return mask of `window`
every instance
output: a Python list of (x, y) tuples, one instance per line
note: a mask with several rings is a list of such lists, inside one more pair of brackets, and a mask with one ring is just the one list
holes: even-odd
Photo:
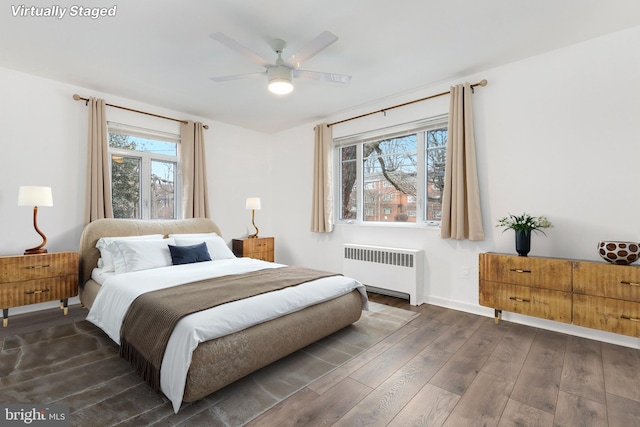
[(111, 166), (112, 204), (115, 218), (144, 219), (178, 219), (178, 209), (180, 205), (178, 148), (179, 136), (109, 123), (109, 153)]
[(431, 130), (425, 133), (426, 141), (426, 219), (428, 221), (440, 221), (441, 217), (445, 170), (447, 134), (447, 127)]
[(334, 140), (339, 164), (336, 168), (338, 172), (336, 192), (340, 201), (338, 217), (341, 221), (350, 222), (412, 223), (439, 222), (441, 217), (447, 135), (447, 115), (422, 121), (341, 138)]

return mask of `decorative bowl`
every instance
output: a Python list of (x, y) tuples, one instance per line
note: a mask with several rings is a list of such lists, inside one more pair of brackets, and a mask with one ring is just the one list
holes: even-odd
[(615, 264), (624, 265), (628, 265), (634, 262), (640, 258), (640, 244), (635, 242), (617, 241), (602, 241), (598, 243), (598, 251), (601, 257), (606, 261)]

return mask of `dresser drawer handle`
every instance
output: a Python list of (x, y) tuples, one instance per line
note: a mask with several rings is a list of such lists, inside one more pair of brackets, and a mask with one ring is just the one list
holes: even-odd
[(629, 316), (621, 315), (621, 319), (629, 320), (632, 321), (636, 322), (640, 322), (640, 318), (634, 318)]
[(29, 291), (25, 291), (25, 294), (30, 295), (34, 294), (38, 294), (47, 292), (51, 291), (48, 289), (42, 289), (44, 290)]
[(509, 299), (514, 301), (521, 302), (530, 302), (530, 299), (524, 299), (516, 297), (509, 297)]
[(37, 265), (24, 267), (27, 269), (33, 269), (46, 268), (50, 267), (49, 263), (48, 265)]
[(521, 273), (533, 273), (531, 272), (533, 271), (529, 270), (518, 269), (513, 268), (509, 270), (512, 272)]
[(640, 283), (636, 283), (627, 281), (621, 281), (620, 284), (622, 284), (632, 286), (640, 286)]

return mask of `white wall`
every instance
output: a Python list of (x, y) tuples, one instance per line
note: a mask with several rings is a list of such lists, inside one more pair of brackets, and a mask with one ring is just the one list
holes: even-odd
[[(493, 311), (478, 305), (478, 253), (486, 251), (514, 253), (514, 236), (495, 227), (497, 219), (509, 213), (527, 213), (547, 216), (556, 227), (533, 237), (531, 255), (597, 260), (596, 243), (604, 239), (640, 241), (640, 231), (637, 220), (640, 203), (635, 187), (640, 180), (640, 143), (637, 138), (640, 113), (640, 56), (632, 54), (640, 43), (640, 27), (628, 30), (428, 88), (329, 118), (330, 122), (447, 90), (450, 85), (466, 81), (473, 83), (485, 78), (490, 82), (487, 87), (477, 89), (473, 99), (479, 176), (486, 240), (482, 242), (442, 240), (434, 229), (338, 225), (332, 234), (314, 234), (309, 231), (310, 223), (313, 146), (313, 123), (279, 134), (274, 138), (273, 177), (275, 204), (272, 213), (278, 261), (337, 271), (342, 270), (341, 250), (343, 242), (424, 249), (426, 256), (425, 293), (427, 302), (491, 316)], [(447, 111), (448, 96), (436, 99), (334, 127), (334, 136), (346, 135), (368, 128), (383, 127)], [(505, 313), (506, 319), (640, 348), (638, 339)], [(471, 267), (471, 278), (463, 279), (461, 273), (462, 267)]]
[[(270, 148), (264, 135), (243, 129), (118, 97), (37, 77), (0, 67), (0, 128), (2, 128), (0, 166), (0, 255), (22, 254), (25, 249), (38, 245), (41, 241), (32, 225), (32, 208), (17, 206), (18, 188), (22, 185), (40, 185), (52, 187), (54, 206), (39, 208), (38, 225), (48, 238), (46, 248), (50, 251), (77, 251), (84, 222), (84, 213), (88, 109), (84, 102), (74, 101), (71, 96), (76, 93), (84, 97), (95, 96), (103, 98), (110, 103), (175, 118), (199, 120), (210, 126), (205, 135), (212, 216), (224, 232), (224, 238), (228, 243), (233, 238), (246, 236), (251, 227), (250, 214), (244, 208), (245, 198), (253, 195), (263, 197), (265, 208), (271, 206), (268, 162), (263, 161), (270, 156)], [(179, 123), (107, 107), (107, 120), (179, 133)], [(12, 309), (9, 315), (55, 306), (54, 302)], [(264, 233), (270, 232), (268, 219), (256, 212), (256, 220)]]

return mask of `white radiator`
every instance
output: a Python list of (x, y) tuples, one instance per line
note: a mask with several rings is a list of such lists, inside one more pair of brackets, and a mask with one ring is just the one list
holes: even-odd
[(344, 244), (343, 274), (358, 280), (373, 291), (408, 298), (411, 305), (419, 305), (423, 303), (424, 286), (423, 282), (424, 274), (424, 254), (423, 250), (392, 248), (386, 247), (368, 246), (352, 244)]

